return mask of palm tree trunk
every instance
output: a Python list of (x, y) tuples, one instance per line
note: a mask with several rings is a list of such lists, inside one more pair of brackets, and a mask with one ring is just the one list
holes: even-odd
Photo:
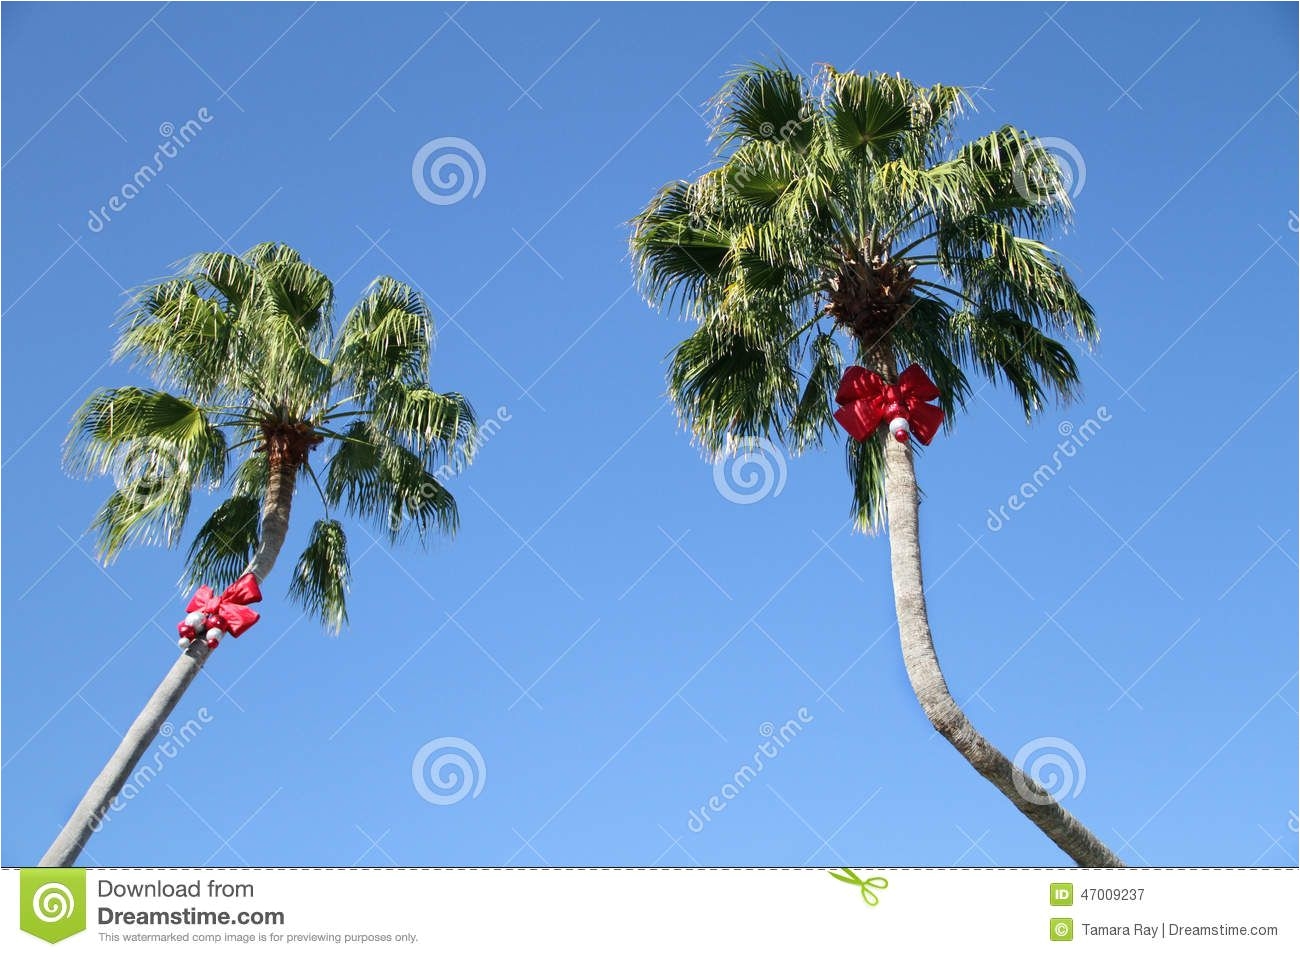
[[(130, 727), (113, 755), (94, 781), (62, 830), (40, 861), (42, 867), (71, 867), (76, 860), (161, 728), (208, 659), (211, 651), (202, 640), (195, 640), (180, 656)], [(271, 449), (267, 451), (276, 467), (270, 468), (261, 519), (261, 533), (256, 551), (246, 570), (262, 582), (271, 570), (285, 541), (298, 465), (286, 462)]]
[[(938, 662), (929, 625), (924, 591), (919, 537), (918, 494), (911, 447), (885, 435), (885, 484), (893, 586), (904, 664), (918, 702), (936, 730), (946, 738), (968, 762), (1081, 867), (1123, 867), (1125, 863), (1039, 785), (978, 732), (951, 695)], [(896, 377), (892, 357), (880, 357), (874, 364), (889, 381)]]

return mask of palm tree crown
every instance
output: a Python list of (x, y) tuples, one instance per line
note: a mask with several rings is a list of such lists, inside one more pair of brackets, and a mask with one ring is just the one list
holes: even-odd
[[(1054, 334), (1096, 340), (1093, 312), (1043, 237), (1069, 221), (1071, 208), (1065, 175), (1051, 154), (1029, 135), (1008, 125), (959, 146), (953, 140), (955, 123), (970, 100), (958, 86), (923, 87), (897, 76), (824, 70), (810, 80), (784, 66), (752, 65), (735, 74), (717, 97), (713, 134), (719, 145), (717, 162), (695, 180), (669, 183), (633, 221), (631, 245), (637, 272), (651, 304), (678, 307), (699, 325), (671, 354), (668, 390), (679, 411), (705, 449), (717, 454), (739, 439), (760, 436), (783, 439), (795, 452), (821, 444), (834, 424), (832, 403), (843, 372), (845, 339), (854, 359), (888, 376), (916, 361), (938, 385), (948, 427), (972, 394), (968, 371), (1008, 384), (1030, 418), (1052, 397), (1070, 399), (1078, 383), (1075, 362)], [(884, 518), (882, 444), (849, 441), (848, 461), (859, 527), (877, 526)]]
[[(435, 474), (440, 462), (472, 456), (477, 435), (473, 410), (462, 394), (432, 391), (428, 382), (433, 333), (429, 309), (418, 291), (387, 276), (376, 279), (335, 329), (333, 284), (287, 245), (267, 243), (238, 256), (219, 251), (198, 254), (179, 274), (144, 288), (130, 301), (114, 357), (129, 357), (146, 367), (158, 388), (108, 388), (95, 391), (75, 415), (65, 448), (65, 461), (76, 473), (114, 475), (118, 484), (93, 521), (103, 559), (111, 560), (126, 546), (145, 543), (177, 544), (186, 522), (194, 492), (227, 486), (229, 494), (199, 528), (186, 559), (189, 583), (231, 581), (247, 568), (264, 579), (282, 542), (297, 476), (309, 475), (324, 502), (325, 517), (315, 523), (291, 576), (290, 595), (335, 631), (347, 620), (345, 595), (350, 575), (346, 538), (338, 511), (369, 521), (394, 541), (406, 531), (454, 533), (458, 523), (457, 503)], [(310, 456), (324, 442), (324, 466), (317, 472)]]

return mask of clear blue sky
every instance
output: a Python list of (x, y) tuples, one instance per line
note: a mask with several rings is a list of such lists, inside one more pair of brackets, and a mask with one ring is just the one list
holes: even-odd
[[(103, 571), (84, 531), (111, 484), (66, 478), (58, 454), (69, 415), (93, 387), (139, 381), (128, 367), (105, 367), (122, 293), (197, 250), (287, 241), (335, 278), (343, 301), (384, 272), (411, 278), (437, 303), (436, 386), (467, 392), (485, 418), (507, 410), (478, 462), (451, 483), (464, 512), (461, 537), (426, 554), (353, 533), (352, 628), (329, 639), (284, 599), (288, 559), (267, 585), (261, 625), (220, 649), (176, 716), (212, 718), (89, 846), (88, 864), (718, 864), (1053, 865), (1064, 857), (931, 731), (910, 693), (897, 649), (885, 540), (850, 533), (840, 448), (790, 461), (781, 491), (747, 506), (729, 501), (663, 401), (664, 356), (687, 327), (651, 312), (631, 289), (624, 223), (662, 182), (698, 171), (711, 156), (700, 109), (733, 65), (782, 54), (803, 69), (824, 62), (970, 86), (980, 93), (970, 135), (1007, 122), (1071, 143), (1083, 165), (1077, 227), (1060, 244), (1098, 312), (1104, 339), (1082, 363), (1083, 401), (1025, 428), (1007, 395), (990, 389), (922, 458), (923, 538), (935, 637), (952, 689), (987, 735), (1011, 754), (1040, 736), (1068, 740), (1086, 769), (1065, 803), (1131, 862), (1165, 865), (1295, 865), (1297, 764), (1296, 9), (1290, 5), (572, 5), (5, 5), (3, 28), (3, 864), (34, 862), (173, 659), (181, 554), (137, 549)], [(427, 803), (412, 784), (411, 762), (425, 743), (446, 736), (473, 742), (487, 767), (480, 794), (449, 806)], [(426, 202), (412, 185), (412, 158), (440, 137), (470, 140), (487, 168), (478, 195), (448, 206)], [(753, 759), (764, 723), (794, 720), (803, 707), (813, 719), (698, 833), (689, 818)], [(158, 150), (163, 123), (181, 126), (205, 108), (211, 121), (99, 230), (87, 222)], [(995, 532), (988, 517), (1050, 460), (1068, 425), (1081, 426), (1103, 406), (1109, 419)], [(304, 496), (291, 549), (314, 511)]]

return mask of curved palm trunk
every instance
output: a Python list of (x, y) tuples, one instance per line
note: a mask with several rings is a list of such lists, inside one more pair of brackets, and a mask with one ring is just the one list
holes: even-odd
[[(1050, 795), (977, 731), (950, 693), (939, 664), (930, 631), (924, 591), (919, 538), (918, 494), (911, 447), (885, 436), (885, 484), (894, 596), (905, 668), (919, 704), (935, 728), (961, 753), (964, 758), (1081, 867), (1123, 867), (1125, 863)], [(877, 367), (892, 380), (894, 371), (892, 362), (880, 362)]]
[[(109, 761), (94, 781), (62, 830), (40, 861), (43, 867), (67, 867), (72, 866), (159, 731), (212, 653), (202, 640), (195, 640), (180, 656), (130, 727)], [(271, 449), (272, 462), (280, 458), (279, 467), (271, 467), (262, 512), (262, 532), (257, 549), (246, 571), (263, 582), (276, 561), (286, 536), (297, 469), (296, 464), (287, 463)]]

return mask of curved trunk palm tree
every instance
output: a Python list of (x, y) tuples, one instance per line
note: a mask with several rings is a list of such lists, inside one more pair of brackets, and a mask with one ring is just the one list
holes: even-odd
[[(73, 865), (150, 745), (212, 653), (205, 641), (195, 640), (184, 650), (125, 734), (122, 741), (74, 811), (69, 820), (40, 861), (41, 867), (68, 867)], [(296, 475), (293, 469), (271, 470), (262, 516), (263, 537), (252, 560), (244, 571), (264, 581), (274, 565), (287, 532)], [(278, 534), (270, 534), (272, 528), (278, 528)]]
[[(884, 443), (884, 480), (893, 588), (904, 666), (917, 700), (932, 725), (977, 770), (1068, 855), (1081, 866), (1120, 867), (1124, 863), (1034, 780), (1028, 777), (974, 727), (949, 690), (934, 647), (925, 600), (919, 534), (919, 498), (911, 447), (888, 439)], [(876, 369), (892, 381), (894, 371), (888, 367)]]
[[(812, 82), (783, 66), (757, 65), (738, 71), (717, 98), (714, 137), (721, 142), (717, 164), (695, 180), (667, 184), (633, 221), (632, 252), (641, 283), (652, 305), (680, 305), (699, 328), (676, 348), (670, 362), (669, 393), (705, 450), (720, 455), (755, 437), (783, 439), (794, 453), (820, 445), (835, 426), (833, 402), (844, 371), (843, 340), (862, 364), (891, 384), (904, 364), (919, 363), (934, 380), (949, 428), (970, 394), (965, 368), (1010, 386), (1030, 420), (1050, 395), (1073, 398), (1079, 378), (1070, 352), (1050, 334), (1061, 331), (1091, 342), (1097, 336), (1092, 310), (1042, 236), (1069, 220), (1070, 206), (1061, 169), (1037, 140), (1009, 126), (954, 148), (952, 133), (967, 98), (959, 87), (920, 87), (896, 75), (839, 73), (829, 67)], [(855, 518), (864, 531), (888, 525), (894, 592), (904, 663), (918, 701), (933, 725), (972, 765), (1079, 865), (1123, 866), (1115, 854), (975, 730), (949, 691), (935, 652), (926, 610), (918, 530), (918, 497), (912, 450), (882, 428), (846, 446)]]
[[(177, 387), (177, 394), (131, 387), (96, 391), (75, 416), (66, 455), (72, 469), (93, 475), (113, 472), (119, 485), (95, 519), (102, 558), (110, 561), (127, 544), (157, 540), (174, 546), (185, 523), (193, 489), (218, 485), (226, 478), (231, 451), (258, 443), (232, 473), (231, 494), (199, 529), (188, 556), (189, 583), (231, 581), (246, 573), (265, 583), (283, 548), (300, 471), (313, 476), (327, 515), (314, 524), (290, 583), (290, 595), (334, 631), (347, 621), (345, 597), (350, 577), (343, 525), (329, 514), (334, 507), (375, 523), (395, 542), (406, 529), (454, 534), (459, 521), (455, 500), (430, 469), (454, 456), (471, 459), (478, 435), (472, 408), (460, 393), (436, 393), (427, 387), (433, 326), (420, 293), (386, 276), (375, 281), (336, 332), (332, 327), (333, 287), (286, 245), (262, 244), (239, 258), (222, 253), (201, 254), (181, 275), (147, 288), (136, 298), (116, 351), (142, 361), (162, 384)], [(208, 642), (182, 639), (183, 650), (41, 861), (42, 866), (72, 865), (212, 652)], [(331, 441), (323, 486), (309, 464), (311, 452)]]

